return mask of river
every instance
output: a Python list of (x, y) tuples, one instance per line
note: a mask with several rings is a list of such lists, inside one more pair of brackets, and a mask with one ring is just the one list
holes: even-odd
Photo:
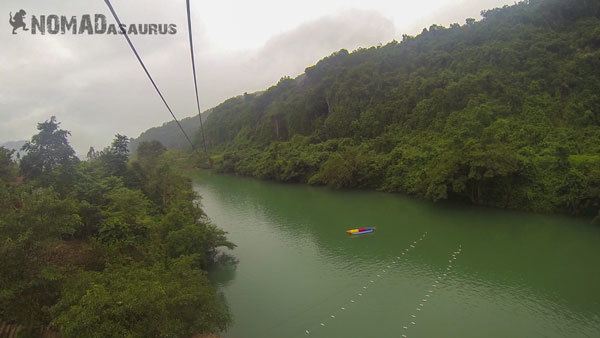
[[(414, 337), (600, 337), (600, 227), (591, 225), (586, 220), (554, 215), (540, 215), (477, 207), (436, 204), (392, 194), (361, 191), (336, 191), (326, 188), (284, 184), (203, 172), (194, 176), (195, 190), (201, 194), (203, 207), (208, 215), (239, 246), (231, 252), (239, 261), (236, 267), (224, 267), (210, 274), (227, 298), (234, 320), (225, 337), (232, 338), (355, 337), (359, 338)], [(376, 233), (353, 238), (346, 235), (344, 230), (356, 226), (376, 226)]]

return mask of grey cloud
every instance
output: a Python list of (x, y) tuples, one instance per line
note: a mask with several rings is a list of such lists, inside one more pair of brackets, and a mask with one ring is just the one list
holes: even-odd
[[(116, 132), (136, 137), (140, 132), (170, 119), (168, 114), (121, 36), (26, 35), (12, 35), (7, 22), (5, 28), (0, 30), (0, 44), (4, 47), (0, 53), (1, 90), (0, 95), (0, 142), (28, 138), (34, 133), (36, 124), (54, 114), (72, 134), (71, 140), (79, 154), (85, 154), (89, 145), (98, 148), (108, 144)], [(391, 40), (396, 33), (393, 23), (376, 12), (349, 10), (334, 16), (323, 17), (271, 38), (262, 48), (219, 55), (206, 52), (202, 47), (208, 45), (199, 17), (195, 17), (195, 43), (198, 60), (199, 87), (203, 109), (211, 107), (231, 96), (262, 89), (276, 82), (282, 76), (295, 76), (322, 57), (342, 48), (353, 49), (359, 46), (371, 46)], [(172, 22), (178, 25), (178, 34), (171, 36), (134, 36), (133, 40), (149, 69), (174, 110), (181, 118), (193, 115), (195, 106), (187, 40), (183, 0), (160, 2), (160, 6), (149, 6), (140, 12), (130, 2), (114, 1), (123, 22)], [(49, 14), (80, 15), (84, 13), (103, 13), (109, 15), (102, 1), (23, 1), (0, 4), (0, 14), (9, 12), (24, 8), (31, 14)]]
[(251, 65), (257, 68), (261, 67), (268, 72), (270, 67), (277, 66), (273, 69), (282, 69), (291, 75), (295, 75), (325, 56), (343, 48), (353, 50), (359, 47), (367, 47), (388, 42), (394, 38), (396, 32), (394, 24), (379, 13), (370, 11), (349, 10), (335, 16), (325, 17), (302, 25), (296, 29), (270, 39), (265, 45), (250, 61)]

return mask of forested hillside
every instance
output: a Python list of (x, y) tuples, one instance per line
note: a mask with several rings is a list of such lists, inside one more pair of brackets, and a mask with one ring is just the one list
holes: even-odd
[(446, 27), (433, 25), (415, 37), (404, 35), (401, 42), (349, 52), (342, 50), (322, 60), (295, 79), (285, 77), (276, 85), (263, 92), (235, 97), (212, 109), (206, 124), (206, 135), (218, 170), (280, 181), (375, 189), (410, 194), (433, 200), (448, 199), (508, 208), (596, 216), (600, 203), (600, 23), (600, 2), (591, 0), (531, 0), (506, 7), (482, 12), (482, 21), (468, 19), (465, 24)]
[[(133, 139), (129, 145), (129, 148), (132, 153), (136, 152), (138, 145), (146, 141), (158, 141), (166, 147), (168, 148), (183, 149), (187, 147), (188, 143), (184, 136), (181, 132), (175, 121), (169, 121), (158, 127), (151, 128), (143, 132), (140, 136), (135, 139)], [(181, 125), (188, 135), (193, 135), (198, 129), (200, 125), (200, 120), (197, 116), (193, 116), (180, 120)], [(202, 116), (204, 120), (206, 115)]]
[(57, 121), (53, 118), (38, 125), (39, 133), (23, 146), (26, 153), (19, 162), (14, 161), (13, 151), (0, 146), (0, 322), (22, 327), (18, 337), (39, 337), (41, 332), (49, 328), (63, 337), (187, 337), (197, 334), (222, 332), (230, 321), (229, 311), (222, 297), (208, 280), (206, 270), (217, 260), (217, 248), (223, 246), (234, 248), (223, 232), (213, 225), (199, 207), (190, 180), (179, 174), (173, 164), (177, 158), (158, 142), (140, 143), (134, 159), (129, 158), (127, 136), (117, 135), (111, 145), (98, 153), (91, 152), (87, 161), (80, 161), (68, 142), (69, 132), (61, 129)]

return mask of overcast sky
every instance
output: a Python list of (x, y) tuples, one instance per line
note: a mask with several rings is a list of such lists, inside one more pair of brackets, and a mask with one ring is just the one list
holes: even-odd
[[(275, 83), (283, 76), (295, 76), (324, 56), (342, 48), (352, 49), (386, 43), (405, 34), (416, 34), (433, 23), (447, 25), (453, 22), (463, 23), (466, 17), (479, 18), (480, 10), (514, 3), (506, 0), (367, 0), (192, 0), (192, 9), (200, 98), (203, 111), (232, 96), (263, 89)], [(108, 144), (115, 133), (136, 137), (143, 131), (168, 120), (169, 116), (122, 37), (118, 35), (35, 35), (19, 30), (15, 36), (8, 22), (9, 14), (24, 9), (27, 13), (25, 21), (29, 27), (31, 15), (64, 15), (68, 17), (100, 13), (112, 19), (103, 0), (1, 0), (0, 16), (6, 16), (5, 23), (0, 26), (0, 75), (0, 142), (27, 139), (34, 133), (36, 123), (55, 115), (72, 134), (71, 141), (79, 154), (85, 154), (90, 145), (100, 149)], [(186, 28), (185, 0), (111, 0), (123, 23), (174, 23), (179, 31), (173, 35), (132, 35), (132, 40), (176, 115), (182, 118), (195, 114), (195, 103)]]

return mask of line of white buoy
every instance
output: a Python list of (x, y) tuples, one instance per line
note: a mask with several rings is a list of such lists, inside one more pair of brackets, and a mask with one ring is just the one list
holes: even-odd
[[(397, 256), (393, 257), (391, 265), (385, 265), (385, 268), (375, 274), (376, 278), (369, 279), (364, 285), (361, 285), (361, 290), (355, 293), (353, 293), (359, 297), (362, 297), (364, 292), (370, 287), (372, 287), (375, 282), (389, 272), (392, 267), (392, 265), (400, 263), (400, 260), (409, 252), (416, 247), (418, 243), (425, 239), (427, 232), (424, 232), (418, 239), (414, 241)], [(339, 311), (345, 311), (346, 307), (356, 302), (354, 298), (351, 298), (347, 304), (336, 309), (333, 313), (329, 315), (328, 319), (331, 320), (335, 319)], [(324, 327), (328, 324), (326, 319), (314, 328)], [(309, 329), (305, 329), (305, 335), (310, 335), (312, 331)]]
[[(434, 282), (431, 286), (432, 288), (426, 291), (426, 292), (422, 299), (419, 300), (419, 303), (415, 310), (417, 311), (421, 311), (425, 304), (434, 292), (434, 291), (442, 280), (446, 278), (450, 272), (453, 266), (454, 261), (456, 260), (458, 255), (462, 252), (462, 247), (459, 243), (457, 250), (453, 251), (451, 255), (445, 270), (436, 278)], [(415, 313), (410, 315), (410, 325), (406, 324), (402, 326), (403, 332), (400, 337), (407, 338), (407, 333), (410, 326), (415, 326), (416, 322), (415, 321), (417, 317)]]

